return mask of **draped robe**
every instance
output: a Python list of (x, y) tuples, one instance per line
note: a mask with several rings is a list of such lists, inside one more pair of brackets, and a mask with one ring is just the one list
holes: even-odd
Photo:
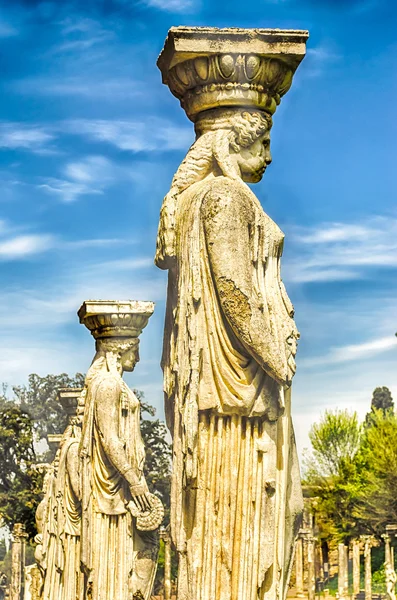
[[(247, 309), (243, 298), (240, 306), (238, 294), (228, 294), (234, 261), (237, 270), (242, 268), (242, 256), (247, 256), (243, 267), (248, 275), (252, 297), (261, 308), (264, 322), (278, 351), (291, 360), (290, 339), (297, 336), (292, 307), (280, 277), (280, 261), (284, 236), (276, 224), (264, 213), (257, 198), (243, 182), (218, 176), (193, 184), (178, 197), (176, 229), (177, 249), (176, 263), (169, 272), (163, 359), (166, 419), (173, 436), (173, 466), (171, 512), (172, 536), (179, 555), (178, 600), (283, 600), (286, 594), (294, 543), (302, 509), (302, 499), (296, 449), (290, 413), (290, 390), (269, 376), (243, 342), (237, 327), (232, 327), (225, 314), (225, 302), (229, 299), (237, 316)], [(226, 198), (245, 235), (249, 233), (248, 248), (242, 247), (238, 235), (230, 254), (231, 270), (216, 281), (213, 270), (214, 256), (208, 236), (207, 225), (219, 203)]]
[(145, 454), (140, 432), (140, 414), (139, 401), (117, 373), (112, 373), (103, 368), (92, 375), (88, 373), (86, 381), (87, 391), (81, 451), (82, 485), (82, 517), (81, 560), (85, 575), (84, 590), (80, 600), (108, 600), (112, 598), (119, 600), (132, 600), (139, 589), (144, 600), (149, 600), (156, 570), (157, 546), (149, 537), (137, 531), (136, 524), (127, 507), (132, 498), (127, 482), (114, 465), (107, 449), (106, 439), (109, 435), (105, 425), (101, 427), (97, 414), (98, 402), (117, 402), (118, 410), (118, 436), (123, 442), (127, 457), (132, 467), (142, 472)]

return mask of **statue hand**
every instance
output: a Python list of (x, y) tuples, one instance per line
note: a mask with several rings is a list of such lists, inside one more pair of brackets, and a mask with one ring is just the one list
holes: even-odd
[(132, 499), (128, 506), (132, 512), (145, 512), (151, 509), (150, 494), (145, 480), (142, 481), (136, 484), (130, 486), (130, 490), (132, 497)]

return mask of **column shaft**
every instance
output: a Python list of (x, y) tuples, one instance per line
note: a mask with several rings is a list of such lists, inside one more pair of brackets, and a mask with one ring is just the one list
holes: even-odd
[(353, 596), (357, 596), (360, 591), (360, 545), (359, 540), (355, 539), (352, 544), (353, 556)]

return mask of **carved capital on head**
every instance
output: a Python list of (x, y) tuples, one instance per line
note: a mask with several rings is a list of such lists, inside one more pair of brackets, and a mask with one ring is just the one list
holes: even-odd
[(137, 338), (146, 326), (150, 317), (153, 313), (154, 309), (154, 303), (142, 301), (110, 301), (94, 300), (84, 302), (78, 312), (80, 323), (84, 324), (91, 332), (95, 339), (108, 338)]
[(170, 29), (165, 45), (157, 64), (162, 73), (163, 81), (180, 101), (188, 117), (193, 121), (204, 111), (220, 107), (249, 107), (273, 114), (282, 97), (290, 88), (294, 72), (305, 55), (308, 32), (292, 30), (248, 29), (230, 28), (224, 29), (201, 27), (175, 27)]

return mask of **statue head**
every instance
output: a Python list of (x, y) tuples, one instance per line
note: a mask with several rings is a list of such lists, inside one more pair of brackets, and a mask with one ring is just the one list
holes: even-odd
[(104, 357), (109, 371), (117, 371), (121, 373), (125, 371), (129, 372), (133, 371), (137, 362), (139, 362), (139, 338), (133, 337), (114, 337), (112, 338), (100, 338), (96, 340), (96, 347), (97, 353), (96, 358)]
[(195, 126), (199, 141), (201, 136), (212, 137), (212, 148), (215, 164), (221, 175), (235, 179), (239, 178), (246, 182), (253, 183), (260, 181), (267, 166), (271, 163), (270, 144), (270, 131), (272, 124), (271, 116), (263, 111), (255, 110), (227, 109), (216, 109), (200, 114)]
[(161, 268), (170, 268), (175, 256), (175, 218), (179, 196), (192, 185), (211, 176), (223, 176), (231, 179), (252, 183), (260, 181), (266, 168), (271, 163), (270, 144), (270, 130), (273, 122), (270, 113), (255, 109), (227, 108), (218, 108), (202, 112), (198, 117), (195, 126), (197, 138), (174, 176), (170, 192), (165, 197), (161, 211), (155, 263)]

